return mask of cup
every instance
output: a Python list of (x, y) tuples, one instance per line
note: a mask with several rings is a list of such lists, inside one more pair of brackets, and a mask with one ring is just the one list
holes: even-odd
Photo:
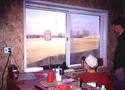
[(50, 72), (49, 70), (47, 78), (48, 83), (50, 83), (54, 81), (54, 74), (51, 70)]

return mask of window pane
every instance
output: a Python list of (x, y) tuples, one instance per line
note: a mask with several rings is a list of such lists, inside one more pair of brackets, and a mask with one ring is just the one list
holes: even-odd
[(27, 8), (26, 11), (26, 41), (27, 47), (26, 45), (27, 59), (27, 66), (33, 67), (31, 66), (41, 66), (49, 64), (57, 64), (62, 63), (65, 59), (65, 38), (66, 24), (65, 26), (66, 19), (65, 21), (66, 16), (65, 13), (61, 12), (49, 11), (46, 10), (30, 9)]
[(70, 57), (71, 63), (70, 61), (71, 65), (73, 64), (77, 64), (81, 62), (79, 61), (81, 57), (81, 56), (85, 56), (91, 53), (96, 56), (99, 57), (99, 34), (100, 36), (99, 31), (99, 16), (86, 15), (80, 14), (71, 14), (72, 29), (71, 32), (71, 44), (70, 42), (71, 46), (70, 53), (71, 53)]

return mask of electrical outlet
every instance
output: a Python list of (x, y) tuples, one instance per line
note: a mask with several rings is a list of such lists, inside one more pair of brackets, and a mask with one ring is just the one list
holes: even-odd
[(4, 53), (7, 54), (11, 53), (11, 47), (4, 47)]

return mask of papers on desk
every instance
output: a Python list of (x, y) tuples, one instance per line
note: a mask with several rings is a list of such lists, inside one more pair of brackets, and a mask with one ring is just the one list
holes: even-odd
[(44, 85), (44, 88), (54, 87), (58, 85), (58, 82), (55, 81), (51, 83), (46, 82), (48, 81), (43, 81), (43, 79), (40, 83), (43, 87)]
[(72, 79), (73, 78), (67, 78), (69, 79), (64, 79), (60, 82), (57, 82), (55, 81), (51, 83), (49, 83), (46, 81), (41, 81), (40, 84), (45, 87), (54, 87), (58, 85), (60, 85), (64, 83), (71, 83), (76, 80)]
[(67, 69), (63, 72), (67, 73), (65, 72), (74, 72), (76, 70), (72, 69)]
[(70, 68), (72, 69), (67, 69), (64, 71), (65, 73), (70, 72), (75, 72), (84, 71), (84, 69), (82, 68)]
[(69, 78), (67, 79), (63, 79), (62, 82), (65, 83), (69, 83), (74, 81), (74, 79), (73, 78)]
[(20, 74), (18, 78), (18, 80), (33, 80), (37, 78), (35, 76), (34, 73), (26, 73), (28, 74), (23, 73), (25, 74)]
[(43, 67), (29, 67), (31, 68), (27, 68), (26, 67), (25, 72), (36, 72), (44, 70), (43, 69)]

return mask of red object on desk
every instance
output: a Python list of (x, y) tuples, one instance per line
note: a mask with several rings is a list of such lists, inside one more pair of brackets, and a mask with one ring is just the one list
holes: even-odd
[(48, 73), (47, 80), (48, 78), (48, 83), (54, 82), (54, 75), (53, 71), (49, 71)]
[(75, 90), (73, 88), (69, 88), (71, 87), (67, 84), (63, 84), (58, 86), (57, 86), (53, 89), (56, 90)]

